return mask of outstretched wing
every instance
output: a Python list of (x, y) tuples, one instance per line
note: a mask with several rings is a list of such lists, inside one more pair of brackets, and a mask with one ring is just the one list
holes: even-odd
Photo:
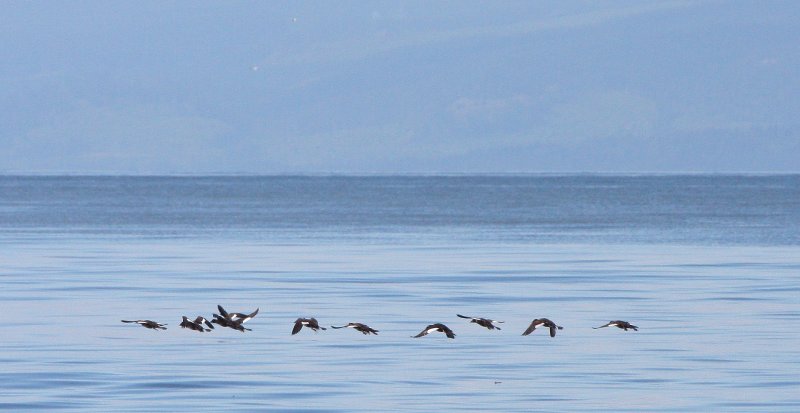
[(294, 326), (291, 334), (294, 335), (296, 334), (302, 329), (303, 325), (301, 319), (297, 319), (294, 324)]
[(472, 317), (464, 316), (459, 314), (457, 314), (458, 317), (466, 319), (475, 319)]
[(529, 326), (522, 334), (524, 336), (526, 336), (532, 333), (536, 328), (539, 322), (539, 320), (538, 319), (534, 319)]
[(230, 317), (227, 311), (220, 305), (217, 306), (221, 316), (227, 319), (230, 319)]
[(413, 338), (417, 338), (422, 337), (426, 335), (431, 331), (432, 327), (433, 326), (429, 326), (424, 329), (418, 334), (417, 335), (412, 337)]
[(249, 314), (242, 318), (241, 323), (244, 323), (255, 317), (258, 313), (259, 312), (259, 308), (258, 307), (255, 311)]

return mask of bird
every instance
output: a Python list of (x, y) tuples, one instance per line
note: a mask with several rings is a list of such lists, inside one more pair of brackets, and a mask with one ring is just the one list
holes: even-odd
[(351, 322), (346, 325), (342, 326), (330, 326), (335, 329), (348, 328), (352, 328), (366, 335), (373, 334), (377, 335), (379, 331), (371, 328), (365, 324), (359, 323), (355, 323)]
[(560, 330), (564, 328), (556, 325), (553, 321), (546, 318), (539, 319), (534, 319), (526, 330), (521, 334), (524, 336), (528, 335), (534, 331), (537, 327), (542, 326), (548, 327), (550, 332), (550, 337), (555, 337), (556, 333), (556, 329)]
[(315, 318), (298, 318), (295, 322), (293, 327), (292, 334), (293, 335), (297, 334), (302, 328), (304, 326), (308, 327), (316, 332), (320, 329), (322, 330), (326, 330), (326, 328), (320, 326), (318, 322)]
[(197, 320), (193, 321), (189, 320), (186, 316), (182, 316), (183, 320), (180, 324), (181, 327), (201, 332), (211, 331), (211, 329), (207, 329), (203, 327), (202, 322), (203, 320), (207, 321), (199, 315), (198, 319), (203, 319), (198, 322)]
[(429, 325), (418, 334), (416, 336), (412, 336), (412, 338), (418, 338), (426, 335), (432, 332), (441, 332), (445, 334), (448, 338), (453, 339), (456, 337), (452, 330), (445, 325), (441, 323), (437, 323)]
[(629, 329), (633, 329), (634, 331), (638, 331), (638, 327), (629, 323), (630, 322), (619, 320), (615, 320), (609, 322), (604, 325), (597, 327), (593, 327), (593, 329), (605, 328), (606, 327), (615, 326), (626, 331)]
[(215, 313), (213, 318), (210, 323), (214, 323), (224, 327), (228, 327), (242, 332), (247, 331), (253, 331), (250, 329), (242, 326), (242, 322), (229, 319)]
[(458, 317), (471, 320), (470, 323), (475, 323), (490, 330), (494, 329), (501, 330), (501, 328), (492, 323), (503, 323), (503, 321), (492, 320), (490, 319), (470, 317), (458, 314), (457, 315)]
[(208, 321), (210, 320), (208, 320), (202, 316), (198, 316), (193, 322), (201, 326), (204, 324), (210, 328), (210, 329), (214, 329), (214, 328), (213, 324)]
[(241, 323), (245, 323), (255, 317), (259, 311), (259, 307), (253, 312), (249, 314), (245, 314), (236, 312), (232, 313), (228, 313), (221, 305), (217, 305), (218, 309), (221, 315), (229, 320)]
[(135, 323), (149, 329), (160, 330), (166, 330), (166, 324), (161, 324), (157, 322), (150, 320), (121, 320), (121, 322), (126, 323)]

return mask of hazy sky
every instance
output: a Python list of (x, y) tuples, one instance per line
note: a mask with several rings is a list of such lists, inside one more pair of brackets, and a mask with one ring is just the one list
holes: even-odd
[(413, 172), (533, 172), (800, 171), (800, 1), (393, 1), (380, 2), (258, 1), (169, 2), (49, 1), (4, 3), (0, 23), (0, 173), (272, 173), (315, 172), (370, 173)]

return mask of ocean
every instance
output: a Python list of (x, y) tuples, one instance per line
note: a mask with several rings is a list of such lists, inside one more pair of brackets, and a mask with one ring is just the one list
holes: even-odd
[[(799, 411), (800, 402), (800, 175), (454, 175), (450, 176), (224, 176), (218, 177), (0, 176), (0, 300), (5, 318), (0, 325), (0, 411), (150, 412), (243, 411), (306, 412), (476, 411), (525, 412)], [(206, 334), (179, 328), (181, 316), (210, 318), (219, 305), (236, 312), (260, 311), (244, 333), (219, 327)], [(376, 337), (347, 329), (290, 333), (297, 317), (316, 317), (324, 327), (360, 321), (380, 331)], [(522, 337), (530, 321), (544, 316), (565, 327), (552, 339), (544, 328)], [(446, 324), (457, 334), (454, 340), (439, 334), (410, 338), (435, 321)], [(505, 321), (491, 331), (456, 317), (456, 313)], [(165, 331), (148, 330), (120, 319), (149, 319), (168, 324)], [(638, 325), (639, 331), (594, 328), (617, 318)]]

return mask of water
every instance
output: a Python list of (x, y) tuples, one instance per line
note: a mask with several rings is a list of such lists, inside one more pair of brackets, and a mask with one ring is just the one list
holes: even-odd
[[(11, 411), (290, 411), (294, 412), (405, 411), (798, 411), (800, 403), (800, 176), (494, 176), (408, 177), (0, 177), (0, 302), (6, 316), (0, 327), (0, 409)], [(181, 316), (212, 315), (218, 303), (233, 311), (261, 310), (246, 334), (223, 328), (203, 334), (177, 328)], [(325, 327), (358, 320), (380, 330), (379, 336), (364, 336), (350, 329), (289, 334), (298, 316), (316, 316)], [(553, 340), (542, 330), (523, 338), (520, 333), (536, 317), (549, 317), (564, 327)], [(412, 339), (427, 323), (444, 322), (458, 334), (454, 341), (438, 335)], [(504, 320), (501, 331), (489, 331), (454, 316), (458, 313)], [(148, 318), (169, 324), (169, 330), (158, 332), (120, 323), (119, 319)], [(638, 332), (593, 328), (613, 319), (625, 319), (641, 327)]]

